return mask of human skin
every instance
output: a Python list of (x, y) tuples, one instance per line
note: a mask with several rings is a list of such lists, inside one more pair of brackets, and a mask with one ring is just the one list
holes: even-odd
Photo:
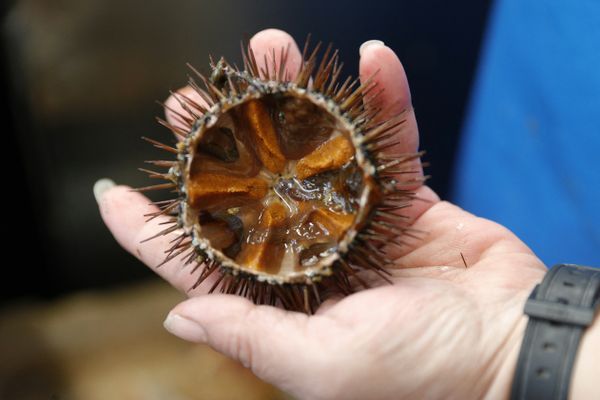
[[(211, 281), (188, 293), (196, 278), (176, 259), (154, 271), (191, 298), (174, 307), (165, 322), (166, 329), (183, 339), (208, 345), (248, 367), (260, 378), (301, 399), (481, 399), (500, 399), (508, 397), (517, 358), (527, 320), (523, 313), (524, 302), (534, 286), (543, 278), (546, 268), (530, 249), (507, 229), (491, 221), (477, 217), (448, 202), (442, 200), (426, 185), (416, 185), (415, 190), (419, 199), (406, 211), (413, 228), (425, 233), (421, 239), (411, 241), (404, 247), (387, 249), (396, 262), (390, 269), (393, 285), (367, 273), (364, 277), (374, 287), (342, 298), (329, 299), (312, 316), (268, 306), (258, 306), (239, 296), (206, 293)], [(143, 215), (156, 211), (147, 198), (125, 186), (114, 186), (105, 181), (96, 190), (102, 217), (117, 241), (128, 251), (151, 267), (159, 264), (176, 233), (144, 243), (140, 241), (160, 231), (161, 217), (147, 223)], [(361, 46), (360, 75), (363, 80), (373, 75), (378, 86), (384, 89), (376, 104), (386, 110), (379, 118), (384, 119), (408, 109), (406, 126), (398, 134), (399, 143), (392, 150), (402, 154), (418, 150), (418, 129), (410, 101), (410, 91), (402, 65), (392, 50), (378, 41)], [(591, 373), (600, 369), (600, 339), (600, 328), (597, 321), (583, 338), (571, 388), (572, 398), (588, 398), (600, 395)], [(272, 48), (278, 49), (291, 44), (288, 70), (294, 75), (301, 60), (296, 42), (285, 32), (271, 29), (257, 33), (250, 41), (259, 61)], [(178, 110), (178, 103), (171, 97), (166, 104)], [(184, 94), (194, 96), (189, 88), (182, 88)], [(171, 112), (166, 118), (176, 123)]]

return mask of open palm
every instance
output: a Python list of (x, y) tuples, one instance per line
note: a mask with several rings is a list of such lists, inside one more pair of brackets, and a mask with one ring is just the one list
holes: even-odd
[[(174, 308), (164, 325), (175, 334), (189, 340), (208, 343), (219, 351), (242, 362), (261, 378), (301, 398), (345, 399), (390, 398), (478, 398), (506, 396), (524, 326), (522, 306), (533, 285), (540, 281), (546, 269), (539, 259), (512, 233), (498, 224), (474, 216), (449, 203), (441, 201), (427, 186), (414, 187), (419, 198), (407, 212), (413, 227), (424, 234), (401, 248), (391, 247), (387, 251), (397, 261), (392, 271), (392, 285), (368, 274), (363, 277), (374, 287), (346, 297), (327, 300), (312, 317), (267, 306), (257, 306), (245, 299), (230, 295), (205, 295), (212, 282), (205, 282), (189, 294), (191, 298)], [(102, 215), (108, 227), (122, 246), (149, 266), (160, 264), (176, 233), (145, 243), (139, 241), (160, 231), (161, 218), (146, 223), (143, 215), (156, 211), (145, 197), (125, 186), (116, 186), (104, 190), (99, 201)], [(375, 80), (384, 90), (379, 99), (388, 116), (410, 108), (410, 94), (404, 70), (392, 50), (377, 42), (361, 49), (360, 78), (370, 77), (376, 70)], [(256, 35), (250, 42), (259, 60), (272, 48), (291, 47), (288, 69), (293, 76), (301, 60), (297, 45), (288, 34), (275, 30), (267, 30)], [(156, 271), (179, 290), (187, 291), (197, 279), (175, 259)], [(401, 131), (398, 144), (393, 150), (399, 153), (414, 152), (418, 147), (418, 132), (414, 113), (409, 111), (407, 128)], [(179, 106), (172, 97), (167, 103), (174, 110)], [(166, 116), (174, 124), (173, 113)]]

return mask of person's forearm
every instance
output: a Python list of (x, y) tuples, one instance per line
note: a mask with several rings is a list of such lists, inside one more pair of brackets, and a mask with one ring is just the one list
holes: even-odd
[(597, 317), (593, 325), (588, 328), (583, 335), (574, 367), (570, 389), (570, 400), (600, 399), (600, 317)]

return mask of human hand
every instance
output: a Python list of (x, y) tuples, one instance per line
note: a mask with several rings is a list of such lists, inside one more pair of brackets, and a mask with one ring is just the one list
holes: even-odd
[[(374, 288), (324, 302), (313, 317), (268, 306), (256, 306), (244, 298), (228, 295), (205, 295), (210, 281), (189, 293), (193, 297), (174, 308), (165, 323), (168, 330), (187, 340), (207, 343), (219, 351), (241, 362), (261, 378), (300, 398), (344, 399), (407, 398), (498, 398), (507, 396), (525, 323), (521, 308), (533, 286), (540, 281), (546, 269), (539, 259), (511, 232), (497, 224), (474, 216), (447, 202), (442, 202), (427, 186), (414, 187), (419, 198), (407, 212), (414, 229), (427, 233), (422, 239), (410, 241), (405, 247), (388, 249), (397, 264), (391, 269), (393, 286), (374, 276), (365, 277)], [(160, 264), (173, 236), (168, 235), (143, 244), (141, 240), (160, 230), (161, 217), (146, 224), (143, 215), (156, 211), (145, 197), (123, 185), (103, 190), (99, 200), (102, 216), (118, 243), (149, 266)], [(376, 71), (375, 80), (384, 90), (378, 101), (390, 116), (410, 107), (410, 95), (404, 70), (392, 50), (381, 44), (373, 43), (361, 49), (360, 74), (364, 80)], [(258, 33), (250, 42), (260, 61), (267, 51), (291, 45), (288, 69), (292, 75), (300, 62), (300, 53), (292, 38), (280, 31), (268, 30)], [(175, 259), (156, 271), (174, 286), (186, 292), (196, 279)], [(414, 152), (418, 149), (418, 133), (414, 113), (411, 109), (395, 150), (399, 153)], [(176, 108), (177, 104), (171, 99), (167, 103)], [(166, 115), (174, 124), (172, 112)]]

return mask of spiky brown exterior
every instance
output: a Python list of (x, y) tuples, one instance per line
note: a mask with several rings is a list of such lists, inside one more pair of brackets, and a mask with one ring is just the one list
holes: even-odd
[[(168, 171), (160, 172), (143, 169), (152, 178), (163, 179), (166, 183), (136, 189), (142, 191), (165, 189), (177, 192), (177, 198), (157, 203), (161, 211), (148, 216), (152, 219), (164, 215), (170, 216), (164, 229), (146, 240), (177, 232), (160, 266), (179, 257), (185, 266), (191, 265), (192, 272), (199, 271), (199, 276), (191, 289), (195, 289), (210, 276), (217, 276), (209, 292), (218, 291), (247, 297), (258, 304), (280, 305), (287, 309), (313, 313), (324, 299), (323, 294), (333, 289), (345, 295), (352, 293), (356, 286), (369, 287), (358, 273), (365, 270), (371, 271), (389, 282), (389, 273), (385, 267), (394, 261), (387, 258), (383, 245), (402, 246), (407, 227), (401, 210), (410, 206), (415, 193), (408, 189), (423, 177), (400, 180), (402, 176), (414, 176), (414, 163), (422, 153), (391, 155), (385, 152), (396, 144), (397, 132), (403, 128), (406, 120), (403, 113), (381, 122), (378, 117), (383, 111), (375, 107), (365, 107), (365, 98), (372, 104), (377, 97), (372, 78), (359, 85), (359, 79), (339, 81), (342, 65), (338, 59), (338, 53), (329, 44), (318, 64), (319, 42), (310, 53), (308, 39), (304, 47), (300, 69), (295, 79), (290, 79), (286, 71), (289, 49), (281, 49), (277, 64), (274, 49), (269, 60), (265, 57), (264, 64), (267, 68), (260, 68), (250, 45), (242, 45), (243, 69), (231, 66), (222, 58), (217, 64), (211, 59), (211, 73), (209, 79), (190, 66), (202, 87), (190, 76), (189, 84), (206, 104), (201, 104), (179, 93), (172, 93), (185, 112), (170, 110), (177, 118), (177, 127), (159, 118), (160, 123), (172, 131), (181, 140), (174, 148), (151, 139), (143, 138), (156, 147), (176, 155), (176, 160), (159, 160), (147, 162)], [(185, 174), (189, 157), (200, 131), (208, 126), (221, 114), (251, 99), (259, 99), (265, 95), (278, 93), (302, 97), (326, 110), (345, 125), (351, 134), (357, 162), (370, 189), (362, 199), (356, 220), (340, 241), (334, 256), (307, 272), (283, 277), (253, 271), (238, 265), (203, 239), (186, 218), (188, 203)]]

